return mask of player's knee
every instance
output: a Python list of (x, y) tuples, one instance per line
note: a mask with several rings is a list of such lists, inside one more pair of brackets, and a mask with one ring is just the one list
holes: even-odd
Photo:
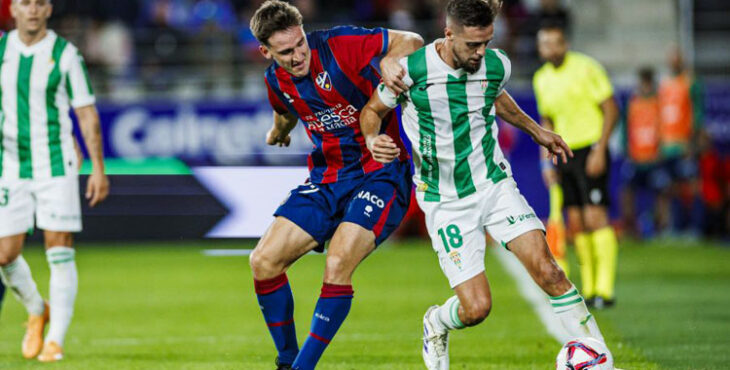
[(589, 221), (586, 224), (586, 228), (587, 230), (592, 232), (598, 230), (599, 230), (607, 226), (608, 226), (608, 224), (607, 220), (603, 217), (598, 216), (596, 217), (591, 217)]
[(263, 253), (257, 248), (252, 251), (249, 257), (249, 262), (254, 278), (261, 280), (272, 278), (277, 276), (283, 272), (274, 259), (269, 256), (265, 253)]
[(476, 325), (480, 323), (486, 319), (490, 312), (492, 307), (491, 300), (486, 297), (481, 297), (462, 304), (464, 311), (464, 324), (468, 326), (472, 326)]
[(46, 231), (44, 235), (45, 247), (46, 249), (58, 246), (71, 247), (73, 244), (73, 234), (68, 232), (52, 232)]
[(2, 267), (6, 266), (11, 263), (15, 260), (15, 257), (7, 254), (2, 253), (4, 254), (0, 254), (0, 267)]
[(568, 229), (569, 232), (573, 235), (584, 232), (584, 226), (582, 221), (572, 220), (570, 221), (569, 221), (567, 225)]
[(333, 255), (327, 255), (324, 279), (325, 283), (334, 284), (344, 284), (348, 283), (352, 272), (349, 268), (350, 265), (344, 257), (335, 254)]

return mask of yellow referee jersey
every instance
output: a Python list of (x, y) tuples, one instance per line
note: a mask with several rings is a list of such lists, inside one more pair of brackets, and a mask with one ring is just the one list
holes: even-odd
[(533, 85), (540, 115), (550, 118), (554, 125), (554, 131), (562, 137), (571, 149), (579, 149), (591, 145), (600, 139), (603, 128), (603, 114), (599, 105), (613, 94), (612, 86), (605, 70), (598, 62), (586, 55), (575, 52), (568, 52), (562, 65), (556, 69), (551, 63), (546, 63), (534, 74)]

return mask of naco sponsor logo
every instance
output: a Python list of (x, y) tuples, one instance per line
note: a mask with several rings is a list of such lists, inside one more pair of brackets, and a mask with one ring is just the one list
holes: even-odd
[(379, 197), (375, 194), (368, 191), (362, 190), (356, 196), (357, 199), (363, 199), (368, 201), (381, 209), (385, 207), (385, 201)]

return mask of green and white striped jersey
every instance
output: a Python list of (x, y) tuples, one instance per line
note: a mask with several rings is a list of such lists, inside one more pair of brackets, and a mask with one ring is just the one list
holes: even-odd
[(494, 101), (502, 92), (511, 72), (511, 62), (501, 50), (487, 49), (480, 69), (474, 73), (468, 73), (461, 69), (455, 70), (445, 63), (438, 54), (435, 47), (436, 42), (427, 45), (400, 61), (407, 72), (404, 82), (410, 86), (409, 92), (397, 96), (382, 84), (378, 87), (378, 94), (383, 103), (391, 108), (402, 104), (402, 124), (412, 145), (415, 168), (414, 180), (425, 201), (437, 201), (463, 198), (512, 175), (511, 170), (497, 141), (498, 129), (495, 119)]
[(72, 122), (69, 115), (70, 107), (78, 108), (94, 104), (95, 100), (84, 61), (76, 47), (50, 30), (44, 39), (29, 47), (22, 43), (16, 30), (0, 37), (0, 102), (2, 109), (0, 120), (0, 177), (11, 179), (33, 179), (54, 177), (77, 173), (77, 163), (72, 134)]

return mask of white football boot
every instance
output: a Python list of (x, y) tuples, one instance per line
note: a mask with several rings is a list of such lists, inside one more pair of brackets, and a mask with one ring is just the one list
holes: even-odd
[(430, 370), (449, 370), (449, 355), (448, 350), (449, 334), (448, 330), (442, 333), (437, 333), (432, 322), (432, 313), (440, 306), (434, 305), (428, 309), (423, 318), (423, 343), (422, 354), (426, 367)]

